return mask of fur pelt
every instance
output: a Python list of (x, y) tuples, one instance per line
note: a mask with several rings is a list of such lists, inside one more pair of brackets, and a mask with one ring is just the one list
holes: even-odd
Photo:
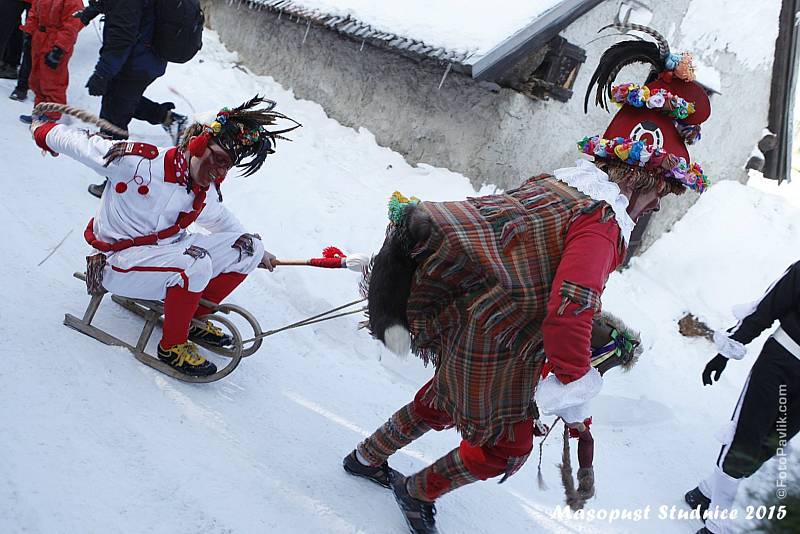
[(637, 363), (639, 358), (643, 351), (640, 333), (634, 330), (624, 323), (622, 319), (606, 311), (602, 311), (593, 321), (591, 344), (592, 348), (602, 347), (612, 341), (611, 335), (614, 330), (618, 331), (626, 337), (634, 342), (634, 349), (631, 354), (627, 354), (620, 360), (620, 364), (624, 371), (628, 371)]
[(426, 212), (417, 205), (409, 204), (405, 209), (397, 225), (391, 224), (388, 228), (384, 243), (380, 251), (373, 259), (362, 284), (362, 292), (368, 299), (368, 326), (371, 334), (394, 352), (403, 355), (407, 353), (410, 347), (409, 327), (406, 314), (413, 276), (417, 265), (411, 254), (417, 244), (423, 242), (429, 237), (431, 229), (431, 221)]

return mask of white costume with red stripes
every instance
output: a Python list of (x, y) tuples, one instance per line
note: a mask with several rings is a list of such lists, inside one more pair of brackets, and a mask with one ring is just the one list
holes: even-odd
[[(126, 146), (126, 155), (115, 160), (106, 167), (104, 156), (118, 141), (111, 141), (57, 124), (47, 130), (45, 142), (49, 150), (67, 155), (93, 169), (108, 180), (99, 211), (86, 233), (87, 240), (108, 256), (103, 275), (103, 287), (110, 292), (131, 298), (164, 299), (168, 287), (177, 285), (192, 292), (202, 292), (211, 279), (222, 273), (230, 272), (248, 274), (257, 268), (265, 252), (259, 238), (247, 233), (237, 218), (220, 203), (213, 188), (208, 194), (196, 187), (187, 191), (188, 167), (182, 153), (175, 148), (158, 148), (151, 145), (129, 142)], [(175, 225), (183, 213), (212, 234), (191, 233)], [(121, 250), (107, 249), (133, 239), (150, 237), (154, 244), (133, 245)], [(156, 238), (157, 233), (168, 234), (172, 230), (172, 236)]]

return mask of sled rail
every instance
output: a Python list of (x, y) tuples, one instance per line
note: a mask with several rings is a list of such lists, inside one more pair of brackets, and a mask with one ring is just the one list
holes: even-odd
[[(145, 323), (135, 345), (127, 342), (91, 324), (98, 309), (106, 293), (93, 295), (81, 319), (69, 313), (65, 315), (64, 324), (107, 345), (126, 347), (142, 363), (178, 380), (191, 383), (207, 383), (219, 380), (232, 372), (239, 364), (242, 358), (253, 354), (259, 349), (263, 341), (259, 336), (262, 332), (258, 322), (249, 312), (235, 305), (217, 304), (201, 298), (201, 304), (210, 308), (212, 313), (201, 318), (223, 325), (233, 338), (233, 347), (226, 348), (214, 347), (198, 341), (198, 344), (216, 354), (231, 359), (226, 365), (213, 374), (206, 376), (193, 376), (182, 373), (146, 352), (146, 348), (155, 327), (163, 323), (163, 302), (143, 299), (131, 299), (112, 294), (113, 301), (143, 318)], [(246, 349), (243, 346), (241, 334), (233, 321), (221, 315), (232, 313), (240, 315), (249, 323), (256, 337)], [(85, 282), (85, 274), (77, 271), (73, 276)], [(195, 319), (198, 324), (203, 324)]]

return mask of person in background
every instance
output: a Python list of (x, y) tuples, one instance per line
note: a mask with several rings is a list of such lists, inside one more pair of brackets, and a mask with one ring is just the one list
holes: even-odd
[(21, 102), (27, 100), (27, 96), (29, 88), (29, 80), (31, 69), (31, 36), (25, 32), (21, 32), (23, 36), (22, 52), (22, 56), (17, 78), (17, 83), (9, 98)]
[[(44, 102), (50, 102), (66, 104), (66, 93), (69, 80), (68, 64), (79, 32), (83, 25), (72, 15), (83, 7), (82, 0), (36, 0), (31, 7), (23, 31), (31, 36), (31, 70), (29, 80), (30, 86), (35, 95), (34, 105)], [(57, 112), (48, 112), (48, 119), (58, 120), (61, 114)], [(28, 124), (32, 121), (32, 115), (21, 115), (20, 120)]]
[[(167, 61), (158, 55), (151, 46), (156, 22), (153, 0), (93, 0), (80, 18), (86, 24), (100, 13), (104, 14), (103, 43), (95, 69), (86, 85), (90, 95), (102, 97), (100, 117), (127, 131), (130, 121), (134, 118), (156, 125), (161, 125), (172, 137), (176, 144), (188, 119), (183, 115), (174, 112), (175, 104), (171, 102), (157, 103), (143, 96), (148, 86), (165, 73)], [(99, 198), (105, 189), (106, 182), (89, 185), (89, 192)], [(120, 138), (112, 134), (108, 135), (113, 138)]]
[(774, 282), (759, 301), (734, 308), (734, 314), (739, 320), (738, 324), (726, 332), (715, 332), (714, 339), (718, 354), (708, 362), (702, 374), (703, 385), (711, 385), (718, 380), (730, 359), (741, 360), (746, 354), (746, 346), (777, 320), (781, 323), (764, 345), (754, 364), (733, 412), (716, 465), (709, 477), (685, 494), (685, 501), (693, 508), (699, 507), (702, 514), (707, 510), (711, 513), (698, 534), (727, 534), (734, 531), (731, 519), (717, 517), (715, 510), (729, 510), (733, 505), (741, 480), (752, 475), (780, 449), (785, 448), (800, 428), (800, 261), (788, 268), (779, 279)]
[(23, 47), (23, 35), (20, 26), (23, 13), (30, 7), (30, 0), (0, 0), (0, 59), (0, 78), (9, 79), (17, 79)]

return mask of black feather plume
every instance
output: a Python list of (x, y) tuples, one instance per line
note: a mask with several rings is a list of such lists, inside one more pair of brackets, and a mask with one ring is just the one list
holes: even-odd
[(631, 40), (617, 43), (604, 52), (590, 80), (584, 100), (584, 112), (588, 111), (588, 104), (591, 92), (595, 89), (595, 104), (608, 111), (608, 101), (611, 97), (611, 89), (617, 74), (625, 66), (637, 63), (649, 64), (653, 67), (652, 71), (657, 72), (663, 70), (663, 60), (659, 46), (653, 43), (639, 40)]
[[(274, 147), (277, 139), (289, 140), (281, 135), (302, 126), (298, 122), (274, 110), (277, 103), (257, 95), (251, 99), (230, 111), (227, 121), (220, 132), (214, 136), (216, 142), (228, 152), (238, 168), (242, 169), (242, 176), (248, 176), (256, 172), (263, 164), (268, 155), (274, 153)], [(242, 132), (255, 131), (259, 133), (257, 141), (249, 144), (243, 143), (240, 137)], [(282, 129), (268, 129), (267, 126), (275, 125), (278, 120), (285, 120), (294, 124)], [(245, 158), (250, 158), (246, 163)]]

